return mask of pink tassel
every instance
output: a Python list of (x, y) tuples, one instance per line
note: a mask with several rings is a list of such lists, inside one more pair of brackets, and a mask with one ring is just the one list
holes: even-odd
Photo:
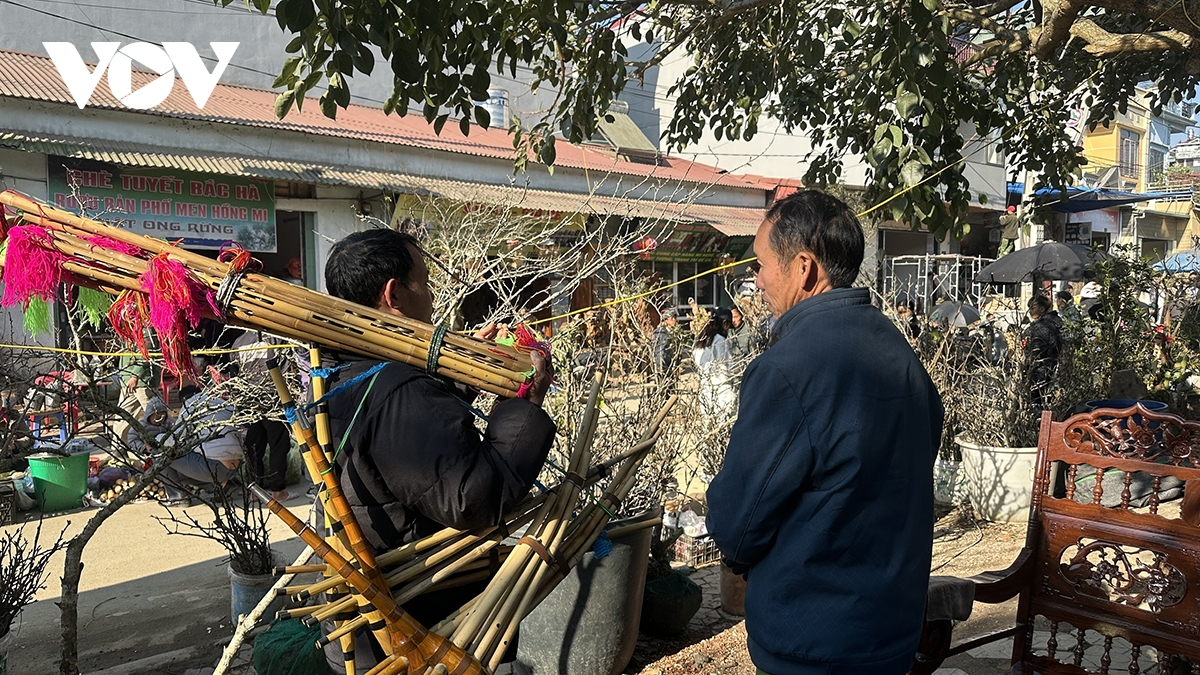
[(12, 227), (8, 233), (7, 252), (3, 276), (5, 289), (0, 304), (5, 307), (21, 304), (24, 309), (28, 308), (30, 299), (35, 297), (47, 301), (53, 301), (59, 285), (65, 276), (62, 265), (68, 257), (53, 247), (49, 233), (44, 228), (34, 225)]
[(182, 264), (163, 253), (151, 259), (147, 271), (139, 278), (148, 297), (150, 322), (159, 336), (163, 354), (168, 370), (180, 377), (189, 376), (194, 379), (197, 375), (187, 344), (188, 327), (197, 328), (205, 310), (209, 310), (215, 315), (220, 316), (214, 293), (203, 284)]
[(89, 243), (96, 247), (102, 248), (127, 255), (137, 257), (142, 256), (143, 252), (140, 247), (113, 239), (102, 235), (93, 235), (86, 238)]

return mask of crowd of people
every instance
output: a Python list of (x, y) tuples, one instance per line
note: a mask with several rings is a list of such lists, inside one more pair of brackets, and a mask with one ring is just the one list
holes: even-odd
[[(760, 227), (753, 247), (760, 266), (755, 282), (771, 314), (751, 327), (738, 307), (692, 311), (693, 330), (684, 330), (679, 314), (667, 311), (653, 335), (654, 370), (675, 372), (689, 359), (698, 376), (701, 401), (712, 415), (737, 412), (724, 463), (708, 490), (708, 529), (732, 571), (747, 577), (746, 625), (751, 656), (761, 672), (896, 675), (908, 671), (922, 627), (933, 520), (932, 466), (941, 440), (943, 410), (939, 394), (901, 332), (873, 305), (868, 290), (852, 287), (863, 258), (863, 230), (847, 204), (819, 191), (803, 190), (775, 203)], [(328, 404), (337, 476), (351, 511), (376, 551), (406, 545), (447, 527), (463, 530), (495, 525), (533, 488), (558, 431), (542, 406), (555, 373), (550, 359), (534, 351), (532, 379), (520, 396), (500, 400), (477, 422), (472, 391), (410, 365), (332, 354), (330, 386), (344, 385)], [(195, 433), (201, 441), (164, 473), (177, 488), (226, 490), (245, 459), (272, 489), (279, 429), (269, 418), (236, 428), (232, 405), (211, 394), (185, 387), (178, 420), (144, 390), (154, 374), (130, 368), (125, 382), (126, 404), (143, 418), (138, 441), (166, 448)], [(397, 230), (379, 229), (354, 233), (332, 246), (324, 278), (332, 296), (428, 323), (433, 312), (428, 270), (417, 242)], [(423, 626), (436, 624), (481, 590), (482, 582), (425, 595), (403, 606)], [(384, 657), (364, 628), (356, 643), (355, 665), (367, 669)], [(330, 667), (344, 673), (340, 643), (327, 647)], [(497, 327), (488, 325), (476, 337), (496, 339)], [(260, 374), (252, 360), (241, 365), (249, 378)]]

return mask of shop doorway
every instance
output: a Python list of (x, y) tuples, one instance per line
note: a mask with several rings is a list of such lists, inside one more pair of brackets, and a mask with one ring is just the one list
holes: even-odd
[(293, 259), (300, 259), (300, 276), (306, 287), (315, 288), (312, 270), (314, 266), (311, 238), (312, 213), (306, 212), (276, 210), (276, 253), (258, 253), (254, 256), (263, 262), (263, 273), (280, 278), (289, 277), (288, 266)]

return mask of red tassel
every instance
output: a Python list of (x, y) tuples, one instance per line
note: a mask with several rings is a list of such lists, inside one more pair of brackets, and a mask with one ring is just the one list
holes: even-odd
[(150, 358), (145, 338), (145, 331), (149, 324), (149, 309), (146, 304), (146, 296), (142, 293), (125, 290), (120, 293), (109, 309), (108, 318), (117, 336), (123, 339), (126, 343), (135, 345), (144, 358)]
[(197, 328), (205, 310), (219, 316), (214, 293), (179, 262), (172, 259), (164, 252), (151, 259), (147, 271), (138, 278), (148, 297), (149, 320), (158, 335), (166, 367), (177, 377), (198, 379), (198, 373), (192, 360), (187, 341), (189, 326), (193, 329)]

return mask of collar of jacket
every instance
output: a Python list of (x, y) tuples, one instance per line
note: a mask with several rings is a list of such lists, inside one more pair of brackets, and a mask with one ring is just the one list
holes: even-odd
[(783, 338), (796, 325), (801, 322), (803, 318), (822, 311), (842, 309), (847, 307), (871, 304), (870, 293), (867, 288), (836, 288), (806, 299), (798, 303), (782, 315), (778, 320), (774, 329), (777, 339)]

